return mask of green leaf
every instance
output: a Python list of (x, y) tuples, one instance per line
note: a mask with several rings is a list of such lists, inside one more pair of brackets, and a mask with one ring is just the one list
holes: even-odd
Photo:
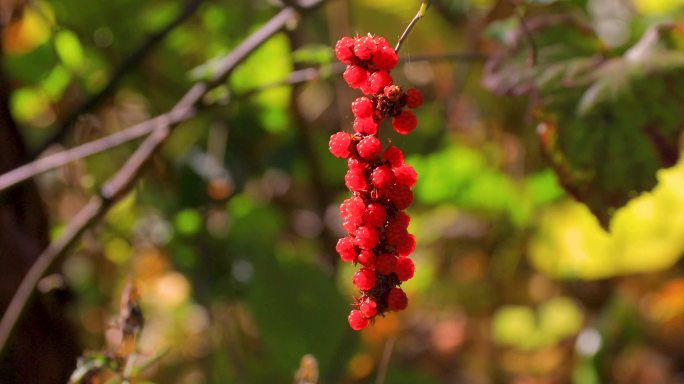
[[(539, 40), (536, 67), (525, 63), (523, 50), (520, 46), (510, 51), (507, 57), (491, 60), (485, 80), (485, 86), (499, 93), (533, 93), (537, 95), (536, 117), (541, 124), (538, 129), (542, 148), (557, 174), (563, 187), (578, 200), (586, 204), (604, 228), (608, 228), (613, 213), (641, 192), (650, 190), (656, 185), (656, 170), (674, 165), (678, 158), (678, 137), (684, 124), (681, 106), (684, 99), (684, 53), (668, 48), (669, 26), (657, 26), (649, 30), (638, 43), (621, 57), (609, 59), (601, 56), (600, 46), (586, 28), (571, 24), (564, 27), (553, 26), (549, 35), (539, 30), (535, 37), (544, 35)], [(558, 32), (563, 28), (569, 32), (564, 35)]]
[(67, 30), (62, 30), (56, 34), (54, 43), (55, 45), (55, 49), (60, 59), (64, 64), (67, 67), (73, 70), (77, 70), (82, 67), (84, 59), (83, 49), (77, 35), (71, 31)]

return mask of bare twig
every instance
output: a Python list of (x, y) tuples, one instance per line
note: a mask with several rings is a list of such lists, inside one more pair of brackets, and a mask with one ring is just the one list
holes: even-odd
[(404, 41), (408, 36), (410, 32), (418, 21), (424, 16), (427, 10), (430, 7), (431, 1), (427, 0), (422, 2), (418, 12), (417, 13), (408, 25), (400, 37), (395, 47), (395, 51), (398, 53)]
[[(153, 131), (157, 123), (164, 115), (155, 118), (130, 127), (105, 137), (88, 142), (66, 150), (49, 155), (38, 159), (0, 175), (0, 192), (42, 173), (59, 167), (74, 161), (94, 155), (143, 137)], [(335, 74), (340, 73), (345, 69), (343, 64), (334, 64), (329, 69), (317, 68), (306, 68), (292, 72), (286, 79), (262, 85), (246, 91), (235, 96), (237, 98), (245, 98), (272, 88), (294, 85), (320, 78), (326, 73)], [(410, 62), (429, 61), (479, 61), (488, 58), (483, 54), (476, 52), (451, 52), (419, 55), (411, 56)], [(408, 62), (408, 58), (400, 58), (400, 63)]]
[(0, 352), (5, 351), (7, 343), (26, 306), (32, 297), (38, 282), (46, 272), (64, 255), (79, 238), (81, 234), (107, 212), (109, 208), (133, 187), (143, 167), (170, 134), (173, 127), (193, 116), (204, 95), (225, 80), (237, 66), (266, 41), (284, 28), (287, 23), (299, 10), (303, 11), (312, 9), (324, 2), (324, 0), (309, 0), (301, 3), (297, 9), (291, 6), (285, 7), (239, 45), (219, 62), (213, 75), (209, 81), (195, 84), (168, 113), (154, 119), (156, 127), (152, 132), (121, 168), (101, 189), (98, 197), (93, 197), (90, 201), (67, 226), (62, 235), (43, 252), (32, 266), (13, 297), (0, 322)]
[(179, 14), (165, 26), (160, 30), (152, 34), (117, 67), (105, 87), (78, 106), (53, 128), (53, 133), (42, 143), (35, 149), (28, 160), (34, 160), (51, 145), (64, 139), (71, 128), (82, 114), (95, 108), (108, 97), (127, 73), (141, 62), (151, 52), (155, 45), (161, 42), (172, 31), (192, 15), (200, 6), (203, 0), (188, 0), (187, 4)]
[(379, 362), (376, 380), (376, 384), (384, 384), (389, 367), (389, 365), (395, 344), (396, 344), (396, 336), (392, 336), (388, 338), (385, 344), (382, 357), (380, 362)]
[(14, 169), (0, 176), (0, 191), (4, 190), (42, 173), (56, 168), (69, 163), (110, 149), (124, 144), (144, 136), (150, 133), (155, 128), (158, 121), (163, 116), (159, 116), (110, 135), (57, 153), (40, 158), (29, 163)]

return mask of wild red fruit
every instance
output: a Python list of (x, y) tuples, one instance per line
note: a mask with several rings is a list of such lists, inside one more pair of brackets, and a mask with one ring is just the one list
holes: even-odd
[(392, 125), (395, 131), (403, 135), (405, 135), (409, 133), (415, 129), (417, 125), (417, 120), (415, 115), (412, 111), (408, 110), (404, 110), (392, 120)]
[(368, 300), (363, 302), (359, 305), (359, 309), (364, 317), (369, 318), (370, 318), (374, 317), (377, 313), (377, 303), (370, 299)]
[(383, 253), (376, 258), (376, 263), (375, 268), (378, 273), (384, 275), (388, 275), (394, 272), (396, 268), (397, 259), (394, 255), (387, 253)]
[(423, 95), (413, 87), (405, 91), (394, 83), (389, 71), (398, 64), (398, 55), (383, 37), (369, 35), (355, 38), (344, 37), (335, 45), (335, 56), (348, 66), (342, 76), (350, 87), (361, 90), (366, 96), (356, 98), (350, 106), (354, 117), (353, 134), (339, 132), (330, 137), (329, 144), (330, 152), (337, 157), (347, 159), (348, 170), (344, 178), (345, 184), (354, 195), (340, 204), (340, 215), (343, 220), (343, 228), (350, 235), (339, 240), (336, 247), (341, 259), (362, 266), (354, 275), (352, 281), (362, 294), (355, 301), (356, 308), (350, 312), (348, 319), (351, 329), (358, 330), (365, 328), (376, 316), (388, 311), (399, 311), (406, 308), (409, 299), (399, 285), (413, 277), (416, 265), (408, 257), (415, 249), (415, 237), (408, 232), (410, 218), (404, 211), (411, 203), (414, 197), (411, 188), (417, 183), (417, 172), (405, 162), (403, 152), (393, 145), (383, 152), (382, 144), (378, 137), (379, 124), (387, 119), (398, 134), (406, 135), (417, 127), (416, 115), (409, 108), (415, 108), (423, 103)]
[(379, 71), (372, 73), (369, 77), (370, 92), (374, 94), (379, 93), (383, 91), (385, 87), (391, 84), (393, 80), (389, 73), (385, 71)]
[(360, 157), (364, 159), (369, 160), (374, 158), (378, 156), (382, 150), (382, 147), (380, 141), (377, 137), (373, 136), (365, 136), (357, 145), (357, 150)]
[(378, 69), (388, 71), (392, 69), (397, 65), (398, 61), (398, 57), (394, 49), (388, 46), (383, 46), (377, 50), (373, 58), (373, 63)]
[(354, 116), (358, 118), (362, 118), (371, 117), (373, 113), (373, 102), (369, 98), (365, 97), (359, 97), (352, 102), (351, 108)]
[(396, 264), (395, 272), (400, 281), (407, 281), (413, 277), (415, 270), (415, 266), (412, 260), (407, 257), (398, 257)]
[(393, 172), (396, 178), (397, 184), (404, 185), (409, 187), (413, 187), (417, 181), (417, 174), (413, 167), (407, 164), (402, 164), (402, 165), (393, 169)]
[(376, 260), (376, 256), (374, 252), (370, 250), (362, 250), (358, 256), (357, 259), (358, 263), (366, 267), (373, 268), (375, 267)]
[(378, 124), (374, 120), (372, 117), (358, 117), (354, 120), (353, 127), (354, 131), (362, 134), (371, 135), (376, 135), (377, 131)]
[(402, 289), (395, 287), (390, 290), (388, 295), (387, 302), (389, 309), (393, 311), (400, 311), (406, 308), (408, 303), (408, 299), (406, 295)]
[(394, 172), (388, 166), (384, 165), (375, 168), (371, 174), (371, 181), (373, 185), (380, 189), (386, 189), (390, 187), (394, 184), (396, 177)]
[(339, 240), (336, 247), (336, 250), (340, 256), (341, 260), (349, 262), (356, 260), (356, 251), (354, 247), (354, 242), (352, 238), (348, 237), (344, 237)]
[(406, 92), (406, 105), (410, 108), (417, 108), (421, 105), (423, 101), (423, 97), (422, 93), (418, 90), (414, 88), (409, 88)]
[(350, 64), (347, 68), (343, 74), (344, 79), (351, 88), (358, 88), (367, 83), (368, 79), (368, 72), (364, 69), (354, 64)]
[(345, 186), (352, 191), (363, 191), (368, 189), (368, 186), (363, 170), (356, 168), (350, 168), (345, 176)]
[(378, 203), (370, 203), (365, 210), (363, 214), (363, 222), (365, 225), (377, 227), (383, 227), (387, 219), (387, 215), (386, 208), (382, 205)]
[(367, 250), (371, 250), (377, 246), (379, 239), (379, 233), (377, 229), (371, 226), (364, 226), (357, 228), (355, 240), (355, 244), (362, 249)]
[(360, 310), (352, 310), (348, 317), (348, 323), (352, 329), (358, 331), (368, 326), (369, 320), (365, 318)]
[(375, 284), (376, 280), (376, 276), (374, 271), (366, 267), (363, 267), (356, 272), (352, 280), (353, 284), (359, 289), (363, 291), (367, 291), (372, 289)]
[(382, 158), (388, 161), (391, 167), (397, 167), (401, 166), (404, 162), (403, 152), (398, 148), (394, 146), (389, 146), (386, 150), (382, 156)]
[(349, 148), (351, 144), (352, 140), (350, 134), (343, 132), (337, 132), (330, 137), (329, 144), (329, 150), (335, 157), (342, 158), (348, 158), (350, 154)]
[(367, 60), (371, 58), (373, 54), (377, 51), (377, 47), (376, 43), (373, 38), (368, 36), (357, 38), (354, 45), (354, 53), (359, 59), (363, 60)]
[(350, 64), (354, 54), (353, 50), (354, 44), (354, 39), (347, 37), (343, 37), (336, 43), (335, 50), (335, 55), (338, 60), (344, 63)]

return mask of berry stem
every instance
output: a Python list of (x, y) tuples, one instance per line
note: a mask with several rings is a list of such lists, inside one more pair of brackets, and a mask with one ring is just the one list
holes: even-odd
[(411, 31), (417, 22), (423, 17), (424, 17), (427, 11), (431, 4), (431, 0), (427, 0), (422, 2), (418, 12), (417, 13), (408, 25), (400, 37), (395, 47), (395, 52), (398, 53), (404, 41), (408, 36)]

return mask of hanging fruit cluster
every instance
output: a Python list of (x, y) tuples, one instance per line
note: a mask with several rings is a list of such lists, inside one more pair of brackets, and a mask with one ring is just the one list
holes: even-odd
[(344, 37), (336, 43), (335, 52), (337, 59), (348, 65), (343, 75), (345, 81), (352, 89), (360, 89), (364, 95), (353, 101), (350, 107), (355, 118), (353, 125), (354, 133), (338, 132), (332, 135), (329, 142), (329, 150), (335, 157), (347, 159), (348, 170), (343, 180), (353, 195), (341, 204), (340, 209), (344, 228), (349, 235), (338, 241), (336, 249), (342, 260), (361, 266), (352, 279), (354, 284), (361, 292), (348, 318), (350, 326), (355, 330), (363, 329), (377, 316), (389, 311), (401, 311), (407, 307), (408, 299), (400, 285), (414, 276), (414, 262), (409, 257), (415, 248), (415, 237), (407, 231), (410, 218), (405, 212), (413, 200), (412, 188), (417, 180), (417, 174), (411, 166), (405, 163), (402, 151), (393, 145), (383, 150), (378, 134), (379, 123), (391, 119), (392, 129), (405, 136), (417, 127), (416, 115), (409, 108), (416, 108), (422, 104), (423, 98), (419, 91), (412, 88), (405, 91), (395, 84), (389, 72), (398, 62), (397, 54), (384, 38), (369, 35), (355, 38)]

